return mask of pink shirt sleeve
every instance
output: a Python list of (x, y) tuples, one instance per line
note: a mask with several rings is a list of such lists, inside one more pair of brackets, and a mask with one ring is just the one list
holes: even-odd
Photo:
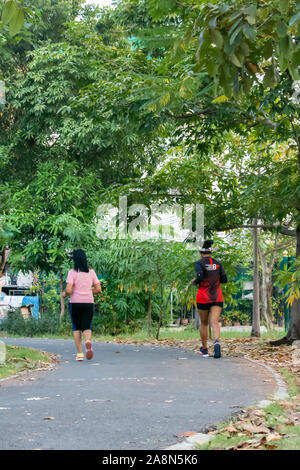
[(68, 273), (67, 279), (66, 282), (68, 283), (72, 283), (73, 285), (74, 281), (74, 275), (71, 269)]
[(100, 282), (94, 270), (92, 270), (92, 281), (93, 285), (95, 285), (99, 283)]

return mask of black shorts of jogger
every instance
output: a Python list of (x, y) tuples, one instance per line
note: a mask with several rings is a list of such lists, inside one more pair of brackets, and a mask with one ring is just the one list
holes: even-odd
[(94, 313), (94, 303), (69, 303), (69, 311), (72, 323), (72, 331), (83, 331), (92, 329), (92, 321)]

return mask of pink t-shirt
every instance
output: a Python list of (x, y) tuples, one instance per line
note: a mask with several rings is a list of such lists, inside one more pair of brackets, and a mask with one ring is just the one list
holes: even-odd
[(84, 272), (78, 272), (73, 269), (68, 272), (66, 283), (73, 283), (73, 288), (72, 293), (70, 297), (70, 303), (94, 303), (94, 299), (92, 291), (92, 286), (93, 286), (100, 282), (97, 277), (96, 272), (91, 268), (88, 273)]

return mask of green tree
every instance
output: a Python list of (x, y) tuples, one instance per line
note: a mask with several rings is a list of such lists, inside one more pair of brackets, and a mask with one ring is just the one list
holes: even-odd
[[(155, 75), (145, 80), (139, 91), (148, 100), (143, 106), (148, 108), (147, 120), (153, 121), (154, 114), (160, 125), (170, 119), (175, 120), (175, 135), (194, 149), (197, 138), (203, 149), (209, 145), (219, 150), (221, 146), (215, 144), (215, 138), (221, 138), (222, 145), (229, 131), (252, 138), (252, 152), (259, 151), (270, 155), (277, 142), (285, 143), (288, 147), (287, 158), (281, 159), (278, 165), (278, 179), (274, 179), (269, 171), (271, 164), (265, 173), (265, 158), (254, 159), (246, 167), (246, 171), (250, 169), (249, 185), (241, 191), (247, 206), (247, 225), (251, 226), (253, 219), (261, 220), (260, 227), (272, 230), (278, 230), (287, 235), (297, 236), (297, 256), (299, 256), (300, 231), (299, 224), (299, 133), (299, 105), (291, 100), (294, 95), (294, 81), (298, 79), (299, 51), (299, 1), (254, 2), (200, 3), (192, 1), (178, 2), (162, 0), (158, 2), (148, 2), (148, 13), (156, 20), (176, 17), (179, 21), (175, 46), (167, 49), (164, 57), (158, 64)], [(287, 340), (300, 338), (300, 301), (294, 301), (291, 328), (287, 336)], [(235, 219), (233, 224), (227, 222), (223, 228), (231, 229), (237, 226)], [(265, 183), (270, 176), (275, 183), (268, 187)], [(256, 196), (266, 190), (271, 198)], [(255, 165), (261, 172), (261, 177), (253, 169)], [(245, 225), (245, 221), (240, 220), (239, 226)], [(250, 201), (256, 202), (251, 207)]]
[[(67, 256), (73, 249), (86, 246), (95, 238), (95, 228), (94, 219), (101, 185), (92, 174), (87, 171), (79, 176), (77, 164), (62, 161), (40, 163), (35, 178), (22, 188), (18, 188), (12, 197), (12, 206), (8, 214), (3, 217), (3, 222), (7, 223), (13, 233), (13, 237), (10, 241), (11, 252), (9, 262), (15, 270), (21, 270), (25, 272), (39, 270), (46, 273), (54, 272), (59, 276), (61, 294), (63, 290), (64, 276), (69, 265)], [(61, 297), (61, 318), (64, 314), (64, 301)]]

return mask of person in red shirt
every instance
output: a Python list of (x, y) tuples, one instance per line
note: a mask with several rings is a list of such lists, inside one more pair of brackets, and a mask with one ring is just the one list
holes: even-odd
[(196, 301), (201, 323), (200, 328), (200, 335), (202, 343), (200, 350), (201, 355), (205, 357), (209, 357), (207, 346), (209, 318), (212, 327), (214, 338), (214, 358), (220, 358), (221, 356), (219, 319), (223, 306), (223, 297), (220, 283), (227, 283), (227, 278), (226, 273), (221, 263), (211, 256), (213, 240), (206, 240), (200, 250), (201, 259), (195, 263), (196, 278), (192, 279), (191, 283), (199, 286), (196, 297)]

